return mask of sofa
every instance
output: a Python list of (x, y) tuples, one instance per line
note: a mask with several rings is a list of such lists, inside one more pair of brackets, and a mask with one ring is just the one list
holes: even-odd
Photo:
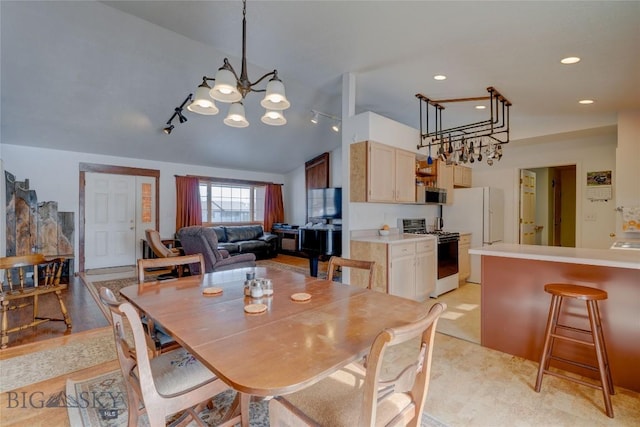
[[(177, 234), (185, 255), (198, 254), (202, 254), (204, 258), (206, 273), (249, 267), (255, 267), (256, 256), (252, 253), (247, 253), (231, 255), (225, 250), (218, 248), (218, 242), (216, 234), (211, 228), (200, 226), (189, 226), (180, 229)], [(201, 274), (199, 264), (190, 264), (190, 274)]]
[(227, 251), (230, 255), (252, 253), (256, 255), (256, 258), (269, 258), (277, 256), (278, 238), (275, 234), (265, 233), (261, 225), (239, 225), (237, 226), (218, 226), (208, 227), (215, 231), (218, 241), (218, 249)]

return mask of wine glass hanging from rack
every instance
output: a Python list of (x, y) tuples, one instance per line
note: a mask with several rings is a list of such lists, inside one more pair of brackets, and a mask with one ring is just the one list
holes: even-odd
[[(500, 160), (502, 156), (502, 145), (509, 143), (509, 108), (512, 104), (493, 87), (487, 87), (489, 96), (480, 97), (434, 100), (428, 98), (420, 93), (415, 95), (419, 100), (420, 122), (420, 140), (417, 149), (428, 147), (430, 152), (432, 147), (436, 148), (440, 160), (444, 161), (448, 164), (481, 161), (486, 158), (488, 164), (492, 165), (494, 160)], [(478, 122), (443, 129), (442, 122), (442, 115), (445, 108), (443, 104), (458, 102), (473, 102), (489, 100), (489, 118)]]

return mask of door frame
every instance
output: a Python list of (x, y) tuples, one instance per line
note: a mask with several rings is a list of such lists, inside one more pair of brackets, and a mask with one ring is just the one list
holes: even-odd
[(98, 164), (86, 163), (79, 163), (79, 216), (78, 220), (79, 226), (79, 261), (78, 272), (84, 272), (85, 260), (85, 188), (86, 181), (85, 180), (86, 173), (98, 173), (124, 175), (143, 176), (155, 178), (155, 230), (159, 229), (159, 209), (160, 195), (159, 182), (160, 172), (159, 170), (118, 166)]
[(575, 212), (575, 247), (581, 247), (582, 241), (582, 221), (578, 220), (582, 217), (582, 204), (581, 202), (583, 195), (582, 187), (579, 183), (579, 177), (583, 176), (583, 166), (581, 161), (564, 161), (556, 164), (552, 163), (546, 163), (539, 165), (520, 166), (513, 169), (514, 186), (513, 193), (513, 214), (514, 216), (513, 229), (515, 241), (519, 242), (519, 212), (520, 196), (519, 191), (520, 170), (527, 170), (545, 168), (557, 168), (565, 166), (575, 166), (576, 183), (575, 194), (576, 211)]

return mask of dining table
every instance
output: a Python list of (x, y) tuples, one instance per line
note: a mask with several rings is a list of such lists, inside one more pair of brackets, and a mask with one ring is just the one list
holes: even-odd
[[(184, 277), (150, 284), (144, 287), (133, 285), (120, 290), (121, 296), (158, 323), (181, 345), (222, 380), (239, 393), (242, 426), (249, 426), (249, 403), (252, 396), (267, 397), (291, 393), (313, 384), (344, 366), (365, 356), (376, 336), (385, 328), (396, 327), (415, 321), (428, 312), (426, 304), (376, 291), (309, 276), (293, 271), (270, 267), (251, 267)], [(245, 295), (244, 285), (248, 273), (272, 281), (273, 295), (254, 298)], [(247, 313), (244, 306), (263, 303), (267, 310), (258, 314)], [(293, 301), (292, 295), (301, 293), (311, 297), (305, 301)], [(216, 294), (207, 294), (206, 288), (218, 288)]]

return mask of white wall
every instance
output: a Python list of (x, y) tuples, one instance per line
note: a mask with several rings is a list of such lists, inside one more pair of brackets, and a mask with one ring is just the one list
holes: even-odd
[[(616, 151), (616, 158), (615, 191), (616, 207), (626, 206), (627, 207), (640, 206), (640, 110), (626, 111), (618, 113), (618, 145)], [(637, 233), (622, 233), (622, 216), (619, 212), (616, 216), (616, 233), (618, 237), (635, 238), (640, 237)]]
[(167, 236), (175, 234), (175, 206), (176, 200), (174, 175), (193, 175), (261, 181), (279, 183), (285, 183), (283, 190), (284, 203), (287, 207), (286, 195), (288, 191), (283, 175), (246, 171), (207, 167), (116, 157), (3, 144), (2, 153), (4, 168), (15, 175), (17, 180), (29, 179), (30, 188), (35, 190), (39, 201), (57, 201), (59, 211), (71, 211), (75, 213), (75, 256), (78, 256), (79, 162), (118, 166), (143, 168), (160, 170), (160, 185), (159, 226), (161, 235)]
[[(473, 165), (473, 186), (491, 186), (504, 189), (505, 198), (505, 242), (518, 243), (518, 230), (519, 170), (546, 167), (576, 164), (576, 246), (587, 248), (608, 248), (612, 242), (609, 234), (615, 231), (615, 201), (601, 202), (591, 202), (585, 198), (586, 174), (591, 171), (616, 170), (615, 152), (616, 140), (615, 128), (595, 132), (591, 135), (587, 132), (579, 132), (570, 134), (548, 135), (541, 141), (513, 141), (505, 146), (502, 160), (489, 167), (486, 163)], [(593, 221), (585, 221), (585, 218), (596, 219)]]

